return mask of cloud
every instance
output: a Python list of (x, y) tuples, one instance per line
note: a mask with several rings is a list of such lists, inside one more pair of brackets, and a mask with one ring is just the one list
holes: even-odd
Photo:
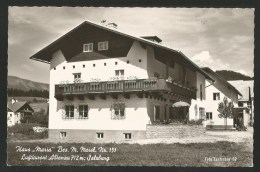
[[(163, 40), (162, 44), (181, 51), (188, 57), (193, 58), (202, 63), (216, 69), (228, 69), (236, 71), (241, 70), (248, 71), (249, 75), (253, 75), (253, 60), (254, 56), (253, 52), (254, 44), (254, 9), (235, 9), (221, 8), (217, 9), (209, 8), (121, 8), (71, 7), (9, 7), (8, 48), (9, 58), (8, 72), (18, 74), (23, 77), (25, 70), (19, 64), (28, 64), (34, 68), (37, 72), (30, 72), (31, 81), (46, 78), (40, 82), (48, 82), (49, 75), (48, 66), (27, 59), (32, 55), (47, 45), (66, 33), (86, 20), (88, 20), (99, 23), (104, 19), (118, 24), (118, 28), (124, 32), (139, 36), (152, 35), (156, 35)], [(34, 73), (40, 72), (42, 77), (37, 77)]]
[(210, 51), (203, 51), (198, 54), (197, 54), (190, 59), (200, 67), (208, 67), (212, 69), (213, 70), (226, 70), (228, 69), (230, 65), (224, 62), (219, 59), (214, 58), (209, 52)]

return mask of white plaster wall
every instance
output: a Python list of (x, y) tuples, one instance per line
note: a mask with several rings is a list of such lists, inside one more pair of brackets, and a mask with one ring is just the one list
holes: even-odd
[[(115, 70), (123, 69), (125, 78), (131, 76), (135, 76), (140, 79), (144, 78), (148, 78), (147, 69), (147, 50), (141, 47), (138, 42), (134, 42), (126, 57), (115, 58), (67, 63), (67, 62), (61, 51), (54, 53), (51, 61), (50, 76), (50, 95), (49, 104), (50, 102), (49, 111), (49, 129), (60, 129), (64, 128), (71, 129), (88, 129), (127, 130), (145, 130), (146, 125), (149, 121), (146, 108), (146, 101), (136, 98), (128, 100), (125, 100), (126, 104), (126, 120), (111, 120), (111, 113), (110, 108), (114, 101), (118, 101), (107, 96), (107, 100), (96, 98), (95, 101), (85, 98), (86, 102), (90, 108), (88, 120), (63, 120), (60, 107), (61, 103), (54, 98), (55, 92), (55, 84), (59, 84), (63, 81), (68, 81), (73, 84), (74, 77), (73, 73), (81, 73), (81, 79), (85, 82), (90, 82), (92, 78), (98, 78), (102, 81), (106, 81), (115, 76)], [(127, 64), (127, 60), (129, 60), (130, 64)], [(142, 62), (138, 62), (140, 58)], [(105, 62), (107, 66), (103, 66)], [(92, 67), (94, 63), (96, 67)], [(75, 99), (75, 103), (79, 102)], [(116, 61), (118, 64), (114, 65)], [(85, 68), (82, 67), (84, 63)], [(74, 64), (75, 69), (72, 68)], [(62, 68), (65, 67), (65, 70)]]
[[(224, 118), (219, 118), (218, 116), (219, 112), (217, 111), (218, 107), (218, 104), (223, 101), (223, 98), (228, 96), (223, 93), (223, 92), (227, 92), (229, 93), (228, 98), (229, 101), (234, 101), (234, 107), (237, 107), (237, 99), (237, 95), (234, 91), (227, 89), (229, 88), (221, 85), (223, 83), (219, 82), (214, 83), (216, 84), (210, 86), (206, 88), (206, 98), (207, 96), (206, 107), (207, 107), (206, 112), (212, 112), (212, 120), (207, 120), (207, 125), (225, 125), (225, 121)], [(220, 100), (213, 100), (213, 93), (217, 93), (219, 92), (220, 94)], [(228, 118), (227, 121), (227, 125), (233, 125), (233, 117), (232, 119)], [(207, 81), (206, 80), (206, 85), (210, 85), (211, 84)], [(230, 99), (230, 98), (234, 98), (236, 99)]]
[[(195, 75), (196, 81), (196, 86), (197, 90), (196, 95), (196, 99), (192, 99), (191, 101), (191, 105), (189, 109), (189, 120), (198, 120), (199, 118), (199, 108), (204, 108), (206, 113), (206, 107), (207, 109), (205, 98), (206, 98), (205, 87), (205, 76), (198, 72), (196, 72), (196, 77)], [(200, 98), (200, 84), (202, 84), (202, 101)], [(195, 112), (195, 106), (197, 106), (197, 115)]]
[(14, 112), (8, 112), (7, 115), (7, 124), (8, 126), (12, 126), (15, 125), (15, 117)]
[[(147, 114), (146, 101), (145, 99), (141, 99), (132, 94), (130, 99), (126, 99), (120, 96), (117, 100), (112, 98), (108, 95), (106, 100), (101, 99), (97, 97), (95, 100), (90, 100), (85, 97), (84, 101), (78, 100), (75, 97), (73, 101), (60, 101), (56, 102), (56, 109), (52, 109), (52, 111), (50, 114), (50, 118), (49, 129), (79, 129), (102, 130), (146, 130), (146, 126), (149, 122), (149, 118)], [(78, 104), (87, 104), (89, 107), (89, 119), (63, 119), (62, 116), (64, 112), (64, 104), (74, 104), (74, 115), (75, 117), (77, 112), (76, 108)], [(126, 106), (125, 111), (125, 115), (126, 115), (125, 119), (111, 119), (113, 103), (117, 102), (124, 102)]]

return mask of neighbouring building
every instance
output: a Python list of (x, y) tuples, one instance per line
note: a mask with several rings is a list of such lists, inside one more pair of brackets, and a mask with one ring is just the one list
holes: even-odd
[(21, 123), (21, 119), (28, 117), (30, 117), (34, 111), (30, 105), (26, 102), (22, 102), (15, 100), (17, 99), (12, 99), (12, 100), (8, 102), (7, 107), (8, 111), (7, 116), (7, 125), (8, 127), (17, 124)]
[[(245, 80), (247, 81), (241, 80), (236, 80), (232, 81), (227, 81), (235, 87), (241, 92), (242, 96), (239, 96), (238, 101), (238, 107), (242, 108), (243, 107), (248, 108), (249, 110), (250, 117), (249, 121), (251, 126), (253, 125), (254, 121), (254, 80)], [(240, 113), (242, 113), (241, 111)]]
[[(145, 138), (147, 125), (155, 123), (158, 120), (163, 120), (174, 119), (178, 115), (174, 115), (172, 105), (176, 101), (184, 101), (192, 105), (196, 104), (198, 109), (205, 109), (205, 80), (214, 80), (182, 53), (161, 45), (161, 39), (155, 36), (150, 36), (141, 38), (129, 35), (99, 24), (87, 21), (81, 24), (32, 56), (31, 59), (50, 64), (49, 129), (49, 138), (58, 139), (65, 139), (86, 141), (93, 140), (112, 140)], [(201, 114), (206, 110), (201, 110)]]
[[(226, 122), (224, 118), (219, 118), (218, 106), (220, 102), (223, 102), (223, 97), (227, 97), (229, 101), (233, 102), (234, 108), (235, 110), (238, 106), (238, 96), (242, 95), (236, 88), (215, 72), (209, 68), (204, 66), (203, 70), (214, 79), (213, 83), (206, 81), (206, 88), (205, 86), (206, 92), (206, 115), (205, 120), (206, 118), (205, 124), (207, 128), (221, 129), (225, 129), (226, 126), (230, 129), (235, 127), (237, 115), (236, 116), (237, 111), (236, 110), (232, 113), (234, 113), (234, 117), (232, 118), (227, 118)], [(246, 111), (243, 115), (247, 116)]]

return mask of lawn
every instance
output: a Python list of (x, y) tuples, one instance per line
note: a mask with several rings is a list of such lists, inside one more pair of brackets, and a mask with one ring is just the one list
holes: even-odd
[[(57, 166), (61, 165), (84, 166), (144, 166), (226, 166), (252, 166), (253, 162), (253, 155), (243, 144), (227, 142), (205, 143), (199, 143), (181, 144), (177, 143), (173, 144), (150, 144), (146, 145), (132, 144), (121, 144), (109, 143), (105, 144), (83, 143), (58, 143), (14, 142), (8, 142), (8, 164), (11, 165), (31, 166), (48, 165), (53, 165)], [(38, 160), (28, 159), (29, 158), (38, 158)], [(20, 146), (19, 152), (17, 146)]]

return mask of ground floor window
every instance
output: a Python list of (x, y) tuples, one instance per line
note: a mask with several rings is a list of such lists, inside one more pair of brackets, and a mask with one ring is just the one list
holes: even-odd
[(65, 108), (65, 119), (70, 119), (74, 118), (74, 105), (66, 105)]
[(79, 105), (79, 119), (84, 119), (88, 118), (88, 105)]
[(205, 108), (199, 108), (199, 119), (205, 119)]
[(65, 132), (60, 132), (60, 138), (62, 139), (67, 137), (67, 133)]
[(113, 106), (112, 115), (112, 119), (125, 119), (125, 103), (114, 103)]
[(206, 120), (212, 120), (212, 112), (207, 112), (206, 115)]
[(124, 133), (125, 139), (131, 139), (131, 133)]
[(99, 133), (95, 133), (97, 134), (97, 138), (100, 138), (98, 139), (103, 138), (104, 138), (104, 133), (100, 132), (97, 132)]

